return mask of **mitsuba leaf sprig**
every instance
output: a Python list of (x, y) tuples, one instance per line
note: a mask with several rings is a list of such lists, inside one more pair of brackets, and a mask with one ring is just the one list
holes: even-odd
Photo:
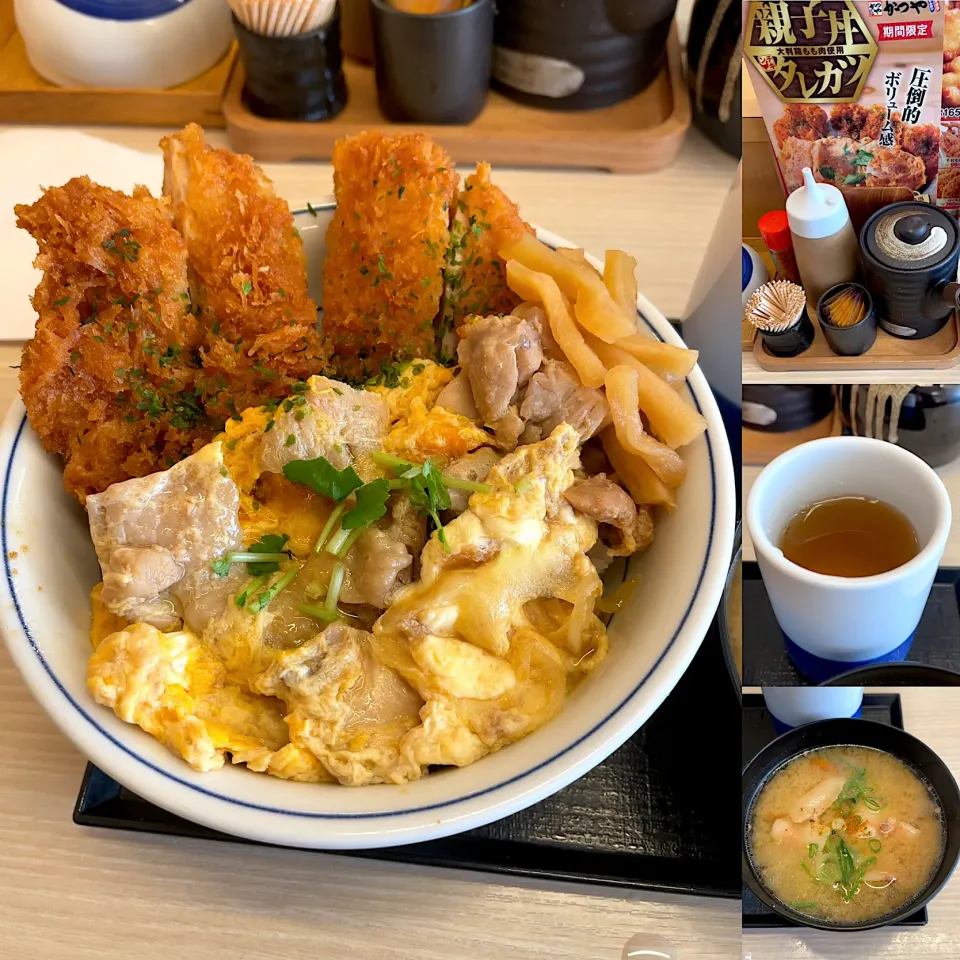
[(386, 453), (378, 452), (371, 455), (373, 460), (394, 472), (394, 479), (389, 482), (391, 488), (406, 490), (414, 507), (431, 518), (436, 528), (438, 539), (446, 551), (451, 552), (439, 513), (450, 508), (451, 502), (448, 488), (464, 490), (470, 492), (490, 492), (493, 488), (488, 484), (450, 476), (444, 473), (429, 459), (419, 465)]
[[(337, 604), (342, 587), (345, 571), (343, 560), (363, 531), (385, 515), (387, 501), (391, 491), (389, 483), (381, 479), (364, 484), (351, 465), (340, 471), (322, 456), (312, 460), (299, 460), (288, 463), (282, 468), (285, 478), (333, 500), (336, 504), (313, 547), (313, 553), (319, 555), (324, 548), (337, 559), (332, 571), (323, 608), (305, 609), (301, 611), (320, 619), (330, 620), (336, 617)], [(355, 505), (348, 510), (347, 497), (355, 496)], [(324, 614), (319, 617), (315, 611), (323, 609)]]

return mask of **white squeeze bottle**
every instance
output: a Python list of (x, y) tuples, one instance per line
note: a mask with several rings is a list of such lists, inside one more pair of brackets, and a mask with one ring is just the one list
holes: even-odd
[(835, 284), (854, 281), (859, 271), (859, 246), (841, 190), (831, 185), (815, 181), (811, 168), (803, 168), (804, 185), (789, 195), (786, 202), (786, 209), (798, 267), (809, 305), (815, 310), (816, 304), (823, 293)]

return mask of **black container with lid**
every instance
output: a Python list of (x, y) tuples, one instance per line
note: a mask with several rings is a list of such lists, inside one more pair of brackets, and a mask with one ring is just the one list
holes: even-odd
[[(893, 387), (862, 385), (843, 385), (839, 387), (839, 398), (845, 426), (857, 435), (886, 440), (894, 438), (897, 444), (936, 468), (960, 458), (960, 384), (935, 384), (914, 387), (896, 405), (896, 420), (891, 433), (891, 419), (895, 405), (888, 396)], [(871, 391), (877, 392), (871, 402)]]
[(899, 338), (921, 339), (931, 336), (944, 327), (952, 311), (959, 306), (957, 274), (960, 251), (960, 228), (952, 216), (934, 205), (922, 202), (906, 201), (881, 208), (866, 221), (860, 233), (860, 247), (866, 285), (873, 298), (880, 327), (890, 334)]
[(742, 390), (742, 423), (744, 427), (766, 433), (782, 433), (800, 430), (821, 422), (835, 410), (835, 399), (832, 385), (744, 384)]
[(688, 82), (693, 109), (693, 122), (696, 127), (728, 154), (740, 158), (742, 150), (741, 85), (741, 9), (734, 3), (718, 3), (714, 0), (696, 0), (692, 13), (686, 49)]
[(612, 105), (635, 96), (655, 79), (665, 60), (667, 40), (677, 0), (497, 0), (493, 70), (494, 86), (512, 99), (544, 109), (561, 110), (588, 110)]

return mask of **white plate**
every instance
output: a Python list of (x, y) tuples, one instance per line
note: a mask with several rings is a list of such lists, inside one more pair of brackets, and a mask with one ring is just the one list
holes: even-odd
[[(15, 402), (0, 433), (0, 463), (3, 473), (0, 525), (4, 570), (0, 583), (0, 627), (13, 658), (38, 701), (75, 745), (101, 769), (143, 798), (189, 820), (242, 837), (279, 844), (329, 849), (374, 847), (429, 840), (481, 826), (537, 802), (590, 770), (632, 735), (668, 695), (696, 652), (718, 606), (731, 556), (735, 513), (733, 472), (726, 435), (711, 390), (697, 368), (687, 381), (691, 400), (707, 419), (707, 433), (682, 451), (689, 469), (673, 515), (659, 517), (653, 547), (629, 563), (629, 575), (640, 575), (639, 587), (610, 625), (610, 653), (599, 669), (573, 692), (560, 715), (533, 735), (467, 767), (442, 771), (410, 785), (350, 789), (336, 785), (287, 782), (232, 766), (213, 773), (198, 774), (146, 734), (94, 703), (85, 689), (85, 667), (90, 654), (88, 592), (100, 577), (83, 512), (63, 491), (60, 462), (45, 453), (26, 422), (22, 403)], [(302, 210), (296, 216), (310, 263), (311, 292), (318, 300), (325, 233), (335, 205), (329, 200), (315, 204), (316, 217)], [(664, 317), (641, 296), (638, 303), (639, 322), (667, 342), (681, 342)], [(572, 245), (544, 231), (537, 231), (547, 244)]]

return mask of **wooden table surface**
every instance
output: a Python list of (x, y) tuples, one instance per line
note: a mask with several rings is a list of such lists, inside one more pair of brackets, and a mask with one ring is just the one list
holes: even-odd
[[(0, 956), (14, 960), (298, 960), (372, 958), (379, 960), (527, 960), (618, 960), (627, 941), (638, 934), (665, 938), (677, 946), (683, 960), (732, 960), (740, 954), (739, 902), (630, 892), (583, 886), (500, 880), (479, 874), (410, 867), (296, 851), (102, 831), (74, 826), (71, 817), (85, 762), (34, 701), (0, 645), (0, 741), (5, 747), (0, 769)], [(675, 165), (657, 175), (617, 176), (603, 173), (495, 170), (495, 179), (519, 205), (525, 217), (602, 256), (605, 248), (622, 247), (638, 259), (640, 288), (668, 317), (682, 317), (698, 266), (737, 165), (693, 131)], [(280, 193), (294, 204), (332, 192), (331, 170), (326, 164), (266, 166)], [(115, 129), (85, 130), (122, 145), (151, 151), (163, 130)], [(18, 347), (0, 344), (0, 411), (15, 397)], [(225, 146), (225, 135), (213, 133), (210, 140)]]
[[(744, 931), (742, 939), (742, 960), (902, 960), (917, 960), (921, 958), (955, 958), (960, 956), (960, 875), (955, 874), (938, 896), (928, 907), (929, 923), (924, 927), (889, 928), (859, 933), (838, 934), (797, 928), (787, 931)], [(955, 690), (944, 688), (907, 689), (877, 688), (874, 692), (895, 692), (901, 695), (905, 730), (926, 743), (949, 767), (955, 778), (960, 779), (960, 698)], [(760, 692), (758, 688), (747, 688), (749, 692)]]

